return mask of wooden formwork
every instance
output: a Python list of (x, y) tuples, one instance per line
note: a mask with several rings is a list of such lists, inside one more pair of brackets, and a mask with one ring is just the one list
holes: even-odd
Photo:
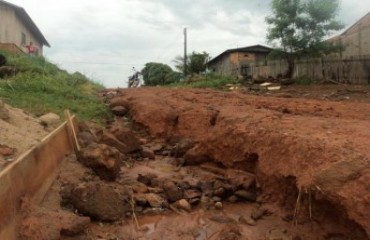
[(74, 147), (70, 137), (71, 130), (66, 121), (60, 126), (47, 136), (37, 145), (23, 154), (19, 158), (4, 169), (0, 174), (0, 239), (13, 240), (17, 239), (17, 229), (19, 224), (22, 199), (26, 197), (36, 204), (40, 203), (56, 177), (58, 167), (65, 156), (73, 152)]

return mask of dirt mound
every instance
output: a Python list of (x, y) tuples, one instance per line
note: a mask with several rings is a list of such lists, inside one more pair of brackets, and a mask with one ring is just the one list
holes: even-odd
[[(0, 160), (0, 171), (10, 161), (14, 160), (21, 154), (30, 148), (35, 145), (45, 136), (49, 133), (50, 129), (46, 129), (41, 123), (39, 119), (27, 113), (20, 109), (13, 108), (5, 104), (0, 100)], [(10, 148), (13, 151), (9, 151)]]
[(364, 103), (342, 103), (313, 100), (304, 100), (250, 96), (236, 93), (229, 93), (206, 90), (176, 90), (157, 88), (120, 90), (110, 106), (124, 106), (135, 123), (146, 128), (152, 136), (163, 137), (169, 141), (174, 138), (183, 137), (191, 138), (197, 143), (192, 150), (190, 159), (200, 155), (199, 163), (210, 160), (228, 168), (236, 168), (250, 172), (256, 172), (263, 189), (272, 194), (284, 194), (277, 190), (278, 182), (288, 178), (295, 179), (290, 183), (297, 189), (292, 192), (294, 199), (304, 205), (295, 211), (304, 211), (305, 207), (311, 209), (312, 201), (323, 199), (332, 205), (341, 217), (350, 219), (361, 225), (370, 235), (370, 212), (365, 209), (370, 205), (369, 178), (370, 154), (367, 146), (370, 138), (368, 109), (369, 105)]

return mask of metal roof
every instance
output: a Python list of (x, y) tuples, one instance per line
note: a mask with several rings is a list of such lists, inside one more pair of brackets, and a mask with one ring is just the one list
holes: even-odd
[(239, 52), (258, 53), (268, 53), (272, 51), (274, 49), (261, 45), (252, 45), (254, 46), (243, 47), (241, 48), (229, 49), (223, 52), (214, 58), (210, 60), (207, 64), (211, 64), (215, 62), (225, 55), (230, 53)]
[(39, 29), (28, 14), (27, 13), (24, 8), (18, 6), (8, 2), (1, 0), (0, 0), (0, 4), (3, 4), (8, 6), (12, 8), (14, 11), (16, 15), (30, 31), (35, 37), (37, 39), (44, 45), (50, 47), (50, 45)]

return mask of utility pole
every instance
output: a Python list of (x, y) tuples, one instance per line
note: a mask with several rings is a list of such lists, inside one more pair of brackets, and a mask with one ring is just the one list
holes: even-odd
[(187, 28), (184, 28), (184, 78), (186, 77), (187, 73)]

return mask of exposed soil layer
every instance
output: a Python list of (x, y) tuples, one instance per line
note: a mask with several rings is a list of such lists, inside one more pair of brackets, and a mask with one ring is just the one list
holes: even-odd
[(209, 160), (220, 164), (227, 168), (236, 168), (257, 173), (259, 180), (266, 192), (271, 192), (271, 197), (283, 200), (286, 196), (276, 196), (276, 183), (287, 178), (294, 178), (301, 197), (322, 198), (334, 206), (337, 212), (359, 224), (370, 234), (370, 212), (367, 208), (370, 204), (370, 164), (368, 147), (370, 134), (368, 130), (370, 126), (369, 104), (357, 102), (336, 102), (317, 100), (265, 97), (260, 97), (236, 93), (229, 93), (206, 90), (178, 90), (158, 88), (146, 88), (131, 90), (119, 90), (116, 97), (110, 99), (110, 106), (125, 106), (134, 122), (147, 129), (151, 135), (165, 138), (169, 140), (184, 137), (190, 137), (197, 143), (193, 150), (193, 155), (202, 156), (201, 161)]
[(57, 179), (40, 207), (27, 207), (21, 231), (22, 239), (206, 239), (245, 239), (276, 240), (323, 239), (327, 240), (348, 239), (369, 239), (370, 229), (368, 205), (370, 207), (370, 178), (368, 146), (370, 113), (366, 111), (370, 104), (254, 96), (238, 93), (230, 93), (207, 90), (180, 90), (157, 88), (144, 88), (131, 90), (111, 90), (103, 94), (117, 117), (106, 130), (90, 125), (80, 125), (79, 141), (84, 150), (77, 157), (71, 156), (63, 162)]

